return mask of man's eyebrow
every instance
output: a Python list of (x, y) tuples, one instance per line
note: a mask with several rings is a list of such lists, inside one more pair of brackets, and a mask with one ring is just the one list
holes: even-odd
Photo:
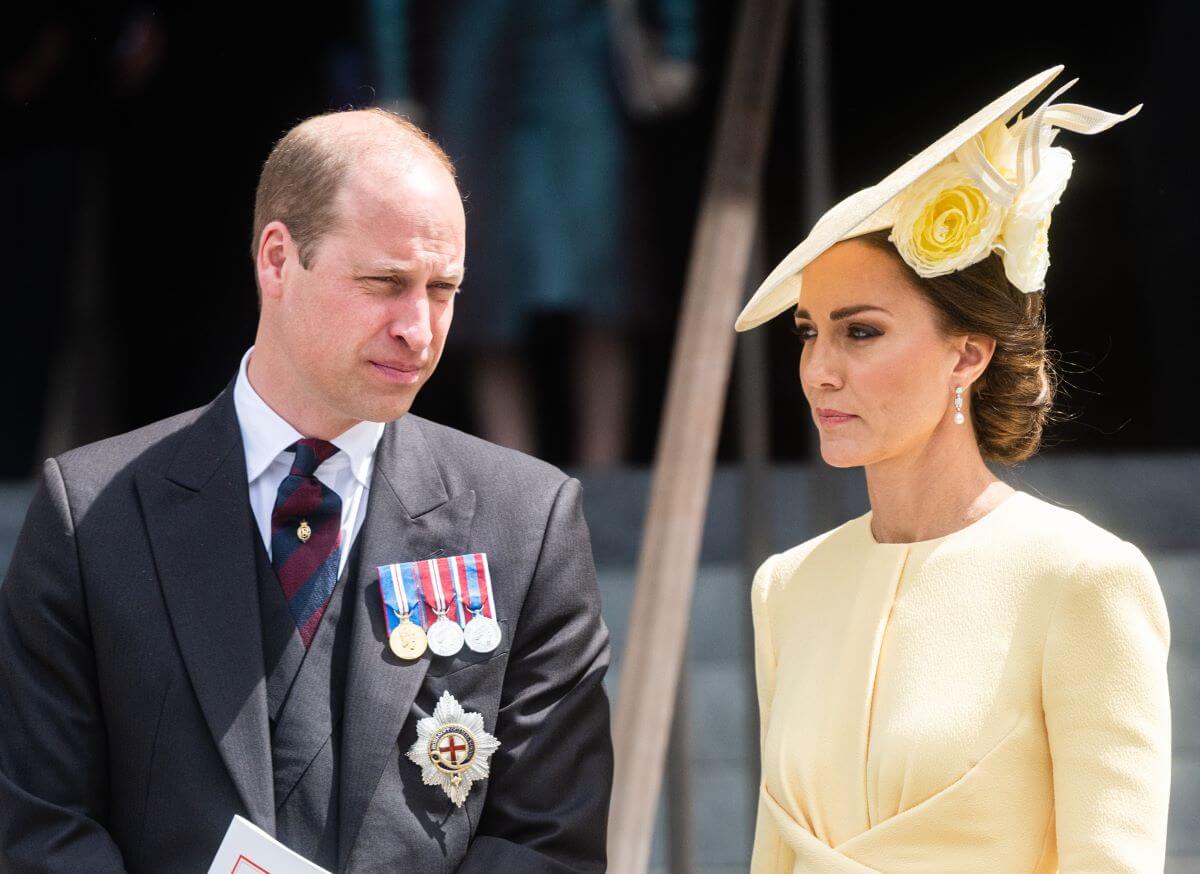
[[(382, 275), (386, 274), (403, 275), (411, 273), (414, 269), (413, 265), (396, 262), (380, 262), (364, 265), (359, 272), (364, 275)], [(465, 276), (465, 267), (451, 267), (442, 272), (435, 272), (432, 277), (439, 280), (453, 280), (460, 284)]]
[[(835, 321), (842, 320), (866, 311), (878, 311), (890, 315), (890, 312), (884, 308), (876, 305), (866, 304), (861, 304), (842, 308), (834, 311), (830, 313), (830, 320)], [(812, 320), (811, 316), (807, 310), (799, 307), (794, 314), (794, 319), (799, 319)]]

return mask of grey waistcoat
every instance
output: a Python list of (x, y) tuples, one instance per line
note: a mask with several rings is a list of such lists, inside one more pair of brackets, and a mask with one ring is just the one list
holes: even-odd
[(344, 593), (356, 591), (357, 542), (336, 585), (309, 650), (305, 650), (276, 575), (256, 530), (254, 536), (256, 550), (276, 813), (276, 837), (288, 847), (332, 872), (338, 865), (338, 782), (342, 715), (349, 639), (353, 620), (353, 600)]

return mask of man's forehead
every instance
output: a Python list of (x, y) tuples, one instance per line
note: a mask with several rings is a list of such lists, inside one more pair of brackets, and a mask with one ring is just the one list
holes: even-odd
[(370, 235), (398, 233), (431, 241), (434, 249), (441, 250), (445, 244), (451, 247), (462, 247), (465, 236), (465, 216), (461, 200), (452, 179), (438, 179), (432, 168), (414, 168), (406, 172), (372, 172), (376, 169), (369, 165), (353, 169), (336, 196), (336, 210), (342, 224), (358, 233)]
[(338, 194), (360, 200), (429, 199), (439, 199), (447, 205), (453, 205), (456, 212), (461, 212), (462, 204), (456, 181), (440, 162), (431, 156), (417, 151), (399, 151), (388, 149), (370, 149), (352, 161)]

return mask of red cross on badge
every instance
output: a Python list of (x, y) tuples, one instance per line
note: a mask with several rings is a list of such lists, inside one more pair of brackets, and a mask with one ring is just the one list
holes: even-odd
[(443, 738), (438, 747), (438, 751), (444, 760), (448, 760), (449, 764), (456, 766), (459, 764), (458, 754), (467, 751), (468, 747), (457, 733), (452, 733)]
[(475, 759), (476, 751), (476, 742), (471, 732), (462, 724), (450, 723), (443, 726), (432, 734), (428, 742), (428, 755), (433, 766), (444, 773), (456, 775), (470, 767)]

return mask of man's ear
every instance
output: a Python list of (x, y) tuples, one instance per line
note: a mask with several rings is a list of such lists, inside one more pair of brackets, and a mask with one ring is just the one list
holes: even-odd
[(992, 359), (996, 346), (995, 338), (982, 334), (967, 334), (959, 337), (956, 342), (957, 362), (952, 373), (952, 378), (955, 385), (969, 386), (981, 376)]
[(263, 299), (277, 298), (282, 290), (285, 270), (298, 265), (296, 247), (286, 226), (281, 221), (272, 221), (265, 226), (260, 236), (256, 260), (256, 272)]

